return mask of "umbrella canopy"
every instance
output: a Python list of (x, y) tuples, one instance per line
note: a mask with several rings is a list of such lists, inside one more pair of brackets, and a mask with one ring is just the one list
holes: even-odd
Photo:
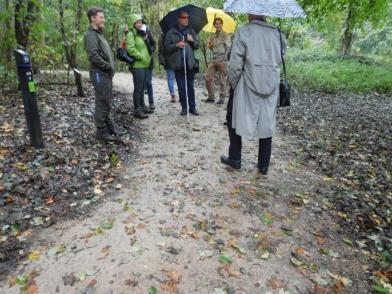
[(206, 13), (206, 9), (191, 5), (187, 5), (176, 9), (169, 12), (159, 23), (161, 28), (164, 33), (176, 25), (178, 20), (179, 15), (183, 10), (189, 14), (189, 24), (195, 31), (197, 35), (208, 22)]
[(224, 5), (224, 10), (227, 12), (242, 13), (260, 15), (282, 18), (299, 17), (306, 17), (306, 13), (295, 0), (227, 0)]
[(213, 8), (209, 6), (206, 10), (208, 21), (207, 25), (202, 30), (206, 32), (210, 32), (214, 33), (216, 31), (214, 25), (213, 25), (215, 18), (219, 18), (223, 20), (223, 31), (230, 34), (235, 32), (236, 24), (232, 17), (231, 17), (222, 10)]

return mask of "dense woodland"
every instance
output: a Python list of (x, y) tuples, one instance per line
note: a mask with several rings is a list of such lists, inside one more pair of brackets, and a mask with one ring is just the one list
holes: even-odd
[[(288, 37), (291, 49), (289, 55), (295, 59), (288, 67), (292, 67), (292, 77), (299, 86), (312, 87), (318, 85), (321, 90), (344, 90), (365, 91), (374, 90), (384, 92), (390, 91), (391, 73), (386, 70), (390, 63), (392, 36), (391, 6), (389, 0), (371, 0), (367, 1), (345, 0), (323, 1), (303, 0), (300, 3), (308, 14), (307, 19), (271, 20), (281, 26)], [(66, 69), (78, 68), (85, 69), (87, 64), (83, 47), (83, 35), (88, 25), (85, 14), (86, 8), (93, 5), (105, 8), (107, 21), (105, 34), (114, 50), (121, 39), (122, 29), (130, 13), (143, 13), (157, 39), (160, 32), (158, 21), (171, 9), (189, 2), (201, 6), (222, 8), (223, 0), (204, 0), (198, 1), (168, 0), (117, 0), (113, 1), (69, 0), (48, 1), (44, 0), (5, 0), (0, 3), (0, 40), (0, 78), (2, 90), (15, 87), (15, 66), (13, 60), (13, 49), (17, 47), (28, 49), (32, 57), (35, 70)], [(343, 85), (337, 84), (337, 80), (320, 78), (325, 70), (332, 70), (330, 62), (340, 61), (332, 66), (342, 75), (338, 80), (342, 81), (356, 72), (366, 73), (359, 76), (368, 76), (365, 82), (360, 77), (354, 82)], [(199, 53), (204, 64), (208, 62), (208, 51), (202, 49)], [(246, 20), (246, 16), (234, 15), (239, 24)], [(200, 39), (206, 40), (207, 34), (201, 33)], [(368, 68), (374, 65), (378, 67)]]

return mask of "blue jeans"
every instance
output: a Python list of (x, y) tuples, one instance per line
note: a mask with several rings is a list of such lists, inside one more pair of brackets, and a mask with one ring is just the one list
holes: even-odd
[(146, 85), (145, 85), (147, 92), (148, 96), (149, 104), (152, 105), (154, 104), (153, 89), (152, 82), (153, 72), (153, 68), (148, 68), (146, 74)]
[(166, 69), (167, 78), (167, 82), (169, 90), (171, 96), (174, 96), (175, 94), (175, 89), (174, 84), (175, 74), (174, 70), (170, 69)]
[[(175, 76), (178, 88), (180, 102), (183, 110), (187, 110), (186, 89), (186, 82), (185, 75), (184, 71), (175, 71)], [(194, 81), (195, 75), (194, 71), (188, 71), (187, 74), (187, 86), (188, 92), (189, 110), (191, 111), (195, 109), (196, 109), (195, 94), (194, 85)]]

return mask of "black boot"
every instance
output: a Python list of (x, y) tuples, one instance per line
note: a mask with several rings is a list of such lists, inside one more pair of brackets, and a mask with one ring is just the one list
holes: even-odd
[(258, 166), (258, 170), (261, 175), (267, 175), (268, 173), (268, 167), (262, 167)]
[(241, 167), (241, 160), (233, 160), (226, 156), (221, 156), (221, 158), (220, 158), (222, 163), (231, 167), (235, 169), (240, 169)]
[(145, 106), (145, 108), (144, 106), (142, 111), (147, 114), (151, 114), (155, 111), (151, 109)]
[(134, 116), (141, 119), (145, 119), (148, 118), (148, 115), (146, 114), (141, 110), (137, 110), (136, 112), (135, 110)]
[(96, 140), (103, 141), (108, 143), (112, 143), (117, 141), (117, 138), (113, 136), (106, 131), (97, 131), (96, 137), (98, 139)]
[(107, 128), (110, 135), (117, 137), (119, 137), (125, 134), (126, 132), (122, 130), (120, 130), (113, 122), (108, 124), (107, 123)]
[(222, 98), (220, 98), (216, 104), (219, 105), (223, 105), (224, 103), (224, 99)]
[(195, 109), (191, 109), (190, 112), (192, 114), (196, 116), (199, 116), (200, 115), (196, 108)]

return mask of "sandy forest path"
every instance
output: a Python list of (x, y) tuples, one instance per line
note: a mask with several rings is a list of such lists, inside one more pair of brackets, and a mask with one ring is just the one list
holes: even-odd
[[(317, 176), (296, 164), (287, 145), (279, 136), (275, 137), (271, 172), (267, 179), (259, 178), (256, 172), (256, 141), (245, 141), (243, 149), (243, 168), (239, 171), (233, 171), (221, 165), (219, 157), (227, 152), (228, 142), (227, 131), (223, 124), (225, 119), (225, 108), (202, 104), (203, 89), (197, 88), (200, 117), (191, 116), (191, 127), (179, 113), (179, 104), (169, 103), (165, 80), (154, 79), (157, 111), (148, 119), (140, 122), (144, 137), (134, 161), (123, 167), (123, 179), (118, 195), (109, 197), (86, 218), (57, 224), (41, 232), (33, 248), (42, 253), (40, 258), (18, 268), (14, 275), (35, 273), (34, 283), (38, 293), (250, 293), (309, 293), (317, 285), (327, 283), (334, 279), (347, 288), (345, 292), (361, 293), (360, 286), (350, 290), (349, 281), (337, 272), (352, 272), (347, 265), (356, 266), (354, 249), (332, 248), (331, 254), (320, 254), (320, 247), (334, 246), (333, 239), (334, 224), (318, 210), (307, 209), (311, 200), (307, 198), (307, 191), (317, 180)], [(132, 83), (130, 74), (117, 74), (114, 81), (116, 90), (132, 93)], [(4, 285), (0, 293), (19, 293), (19, 287)], [(329, 231), (326, 237), (325, 226)]]

